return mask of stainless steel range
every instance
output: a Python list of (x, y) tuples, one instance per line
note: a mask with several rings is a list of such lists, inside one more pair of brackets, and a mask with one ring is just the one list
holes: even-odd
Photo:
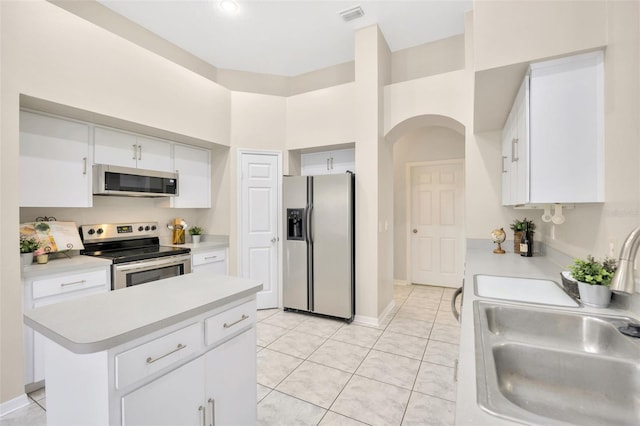
[(163, 246), (159, 244), (158, 222), (141, 222), (136, 223), (101, 224), (87, 225), (80, 226), (80, 234), (85, 248), (81, 254), (108, 259), (112, 260), (111, 289), (115, 290), (188, 273), (191, 273), (191, 263), (190, 248)]

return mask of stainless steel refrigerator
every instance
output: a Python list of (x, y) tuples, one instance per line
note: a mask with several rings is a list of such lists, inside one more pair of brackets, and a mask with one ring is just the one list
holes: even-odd
[(283, 283), (284, 295), (284, 309), (310, 312), (344, 319), (348, 321), (353, 321), (355, 309), (355, 269), (354, 218), (355, 176), (351, 173), (314, 176), (285, 176), (283, 180), (283, 208), (286, 237), (284, 242)]

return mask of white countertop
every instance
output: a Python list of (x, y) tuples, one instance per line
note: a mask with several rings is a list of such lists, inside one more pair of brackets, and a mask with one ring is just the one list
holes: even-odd
[(206, 241), (198, 243), (187, 243), (178, 245), (174, 244), (168, 244), (171, 246), (176, 247), (187, 248), (191, 249), (191, 253), (198, 253), (207, 251), (220, 249), (224, 249), (228, 248), (228, 243), (224, 242), (214, 241)]
[(257, 281), (234, 277), (203, 274), (188, 274), (149, 283), (38, 308), (24, 312), (24, 322), (33, 329), (75, 353), (90, 353), (103, 351), (202, 313), (255, 294), (262, 289), (262, 284)]
[(105, 267), (109, 267), (112, 262), (108, 259), (103, 259), (90, 256), (77, 255), (70, 257), (60, 257), (56, 259), (51, 259), (45, 264), (41, 264), (33, 263), (32, 265), (22, 268), (21, 275), (23, 279), (31, 279), (45, 275), (64, 273), (69, 273), (78, 272), (79, 269), (85, 269)]
[[(536, 256), (529, 258), (510, 253), (500, 255), (492, 253), (491, 249), (471, 249), (466, 250), (465, 279), (461, 316), (460, 347), (457, 378), (456, 425), (490, 425), (495, 426), (521, 424), (491, 415), (480, 408), (477, 401), (475, 343), (473, 301), (478, 300), (491, 300), (500, 303), (524, 304), (522, 302), (491, 299), (476, 296), (474, 292), (474, 276), (480, 274), (551, 280), (561, 285), (560, 271), (567, 269), (553, 263), (546, 256)], [(633, 313), (612, 308), (602, 309), (581, 306), (576, 308), (566, 307), (548, 306), (560, 310), (613, 314), (634, 317)], [(542, 306), (538, 305), (525, 304), (529, 306)]]

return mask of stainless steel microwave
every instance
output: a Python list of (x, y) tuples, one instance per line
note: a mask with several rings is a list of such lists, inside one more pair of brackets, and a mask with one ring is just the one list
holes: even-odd
[(124, 167), (102, 164), (97, 164), (93, 166), (93, 191), (94, 195), (110, 195), (127, 196), (150, 197), (159, 197), (174, 196), (178, 195), (178, 174), (176, 173), (148, 170)]

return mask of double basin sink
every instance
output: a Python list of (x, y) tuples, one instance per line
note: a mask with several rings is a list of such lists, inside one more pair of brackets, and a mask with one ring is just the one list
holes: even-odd
[(485, 410), (495, 415), (526, 424), (623, 425), (640, 425), (640, 340), (623, 335), (617, 328), (635, 320), (627, 317), (603, 315), (533, 306), (476, 300), (474, 304), (478, 403)]

